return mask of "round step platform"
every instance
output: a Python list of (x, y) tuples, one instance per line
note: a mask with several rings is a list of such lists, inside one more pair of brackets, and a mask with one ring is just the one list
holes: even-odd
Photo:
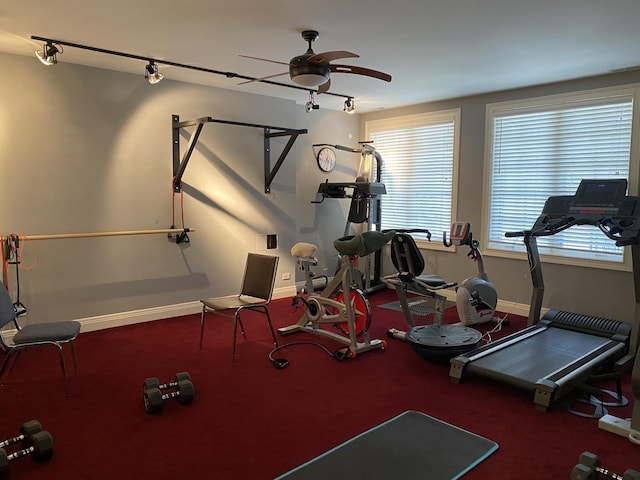
[(453, 357), (467, 352), (477, 347), (483, 335), (478, 330), (462, 325), (424, 325), (411, 328), (405, 335), (405, 339), (410, 345), (413, 350), (427, 360), (441, 362), (447, 362)]

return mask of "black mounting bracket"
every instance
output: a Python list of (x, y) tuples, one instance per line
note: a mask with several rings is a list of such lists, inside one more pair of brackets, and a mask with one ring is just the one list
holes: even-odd
[[(173, 172), (173, 193), (180, 193), (182, 184), (181, 180), (204, 125), (208, 123), (219, 123), (264, 129), (264, 163), (265, 193), (270, 193), (272, 181), (279, 170), (298, 136), (307, 133), (307, 129), (293, 129), (217, 119), (209, 117), (204, 117), (192, 120), (180, 121), (179, 115), (172, 115)], [(274, 166), (271, 169), (271, 151), (270, 138), (284, 136), (290, 137)], [(183, 156), (180, 155), (180, 128), (195, 127), (192, 132)]]

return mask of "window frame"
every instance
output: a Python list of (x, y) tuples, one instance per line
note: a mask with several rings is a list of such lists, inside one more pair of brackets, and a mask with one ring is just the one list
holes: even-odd
[[(453, 122), (452, 177), (451, 204), (450, 221), (454, 222), (457, 216), (459, 173), (459, 163), (461, 119), (461, 108), (448, 109), (370, 120), (365, 121), (365, 138), (370, 139), (374, 131), (387, 131), (396, 129), (436, 125)], [(433, 239), (430, 242), (416, 234), (414, 237), (419, 248), (447, 251), (452, 249), (445, 247), (442, 241), (441, 232), (432, 231), (427, 224), (424, 228), (429, 229)], [(381, 198), (382, 208), (384, 208), (385, 194)], [(384, 163), (384, 154), (380, 152)], [(384, 175), (381, 180), (384, 185)]]
[[(485, 126), (485, 142), (483, 196), (481, 237), (485, 248), (483, 252), (488, 256), (507, 258), (526, 259), (527, 255), (524, 246), (513, 250), (491, 248), (489, 240), (490, 202), (490, 193), (493, 156), (493, 142), (494, 136), (493, 127), (496, 114), (543, 112), (596, 104), (608, 99), (622, 99), (631, 98), (632, 104), (631, 133), (628, 183), (627, 195), (637, 195), (640, 164), (638, 145), (640, 138), (639, 124), (640, 114), (640, 83), (622, 86), (602, 88), (493, 103), (486, 105)], [(631, 249), (623, 248), (623, 262), (573, 257), (540, 252), (541, 261), (549, 263), (623, 271), (632, 271)], [(523, 224), (523, 230), (532, 226)]]

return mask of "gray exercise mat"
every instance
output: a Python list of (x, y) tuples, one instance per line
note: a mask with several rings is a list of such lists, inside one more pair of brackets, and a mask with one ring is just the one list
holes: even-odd
[(371, 480), (440, 480), (458, 479), (498, 449), (498, 444), (482, 437), (441, 421), (417, 411), (407, 411), (390, 420), (363, 433), (281, 476), (276, 479), (297, 480), (352, 480), (360, 478)]

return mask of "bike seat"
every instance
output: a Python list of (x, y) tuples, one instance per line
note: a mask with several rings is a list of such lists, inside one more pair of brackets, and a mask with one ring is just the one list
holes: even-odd
[(395, 236), (395, 231), (391, 230), (386, 232), (372, 231), (367, 231), (357, 235), (343, 237), (334, 241), (334, 248), (342, 255), (355, 256), (353, 255), (366, 256), (380, 249)]
[(291, 253), (293, 257), (301, 259), (313, 259), (315, 253), (317, 249), (317, 246), (313, 244), (303, 242), (299, 242), (293, 245), (291, 249)]

